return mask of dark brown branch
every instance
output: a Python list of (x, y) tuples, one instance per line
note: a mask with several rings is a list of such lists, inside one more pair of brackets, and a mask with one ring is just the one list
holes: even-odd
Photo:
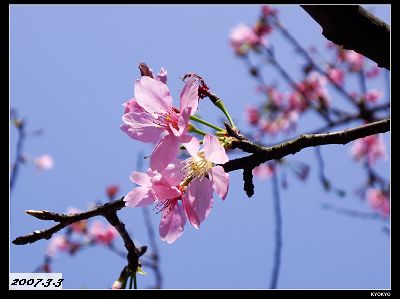
[(276, 159), (279, 159), (285, 156), (299, 152), (304, 148), (330, 144), (346, 144), (354, 140), (375, 134), (388, 132), (390, 129), (390, 118), (382, 120), (342, 131), (329, 133), (317, 134), (304, 134), (292, 140), (270, 147), (263, 147), (246, 140), (239, 140), (233, 143), (233, 147), (240, 148), (240, 149), (245, 148), (247, 152), (252, 152), (252, 155), (228, 161), (223, 166), (226, 172), (228, 172), (240, 169), (253, 168), (265, 162)]
[(243, 172), (244, 190), (249, 198), (253, 196), (251, 195), (254, 195), (254, 188), (253, 179), (252, 168), (245, 168), (244, 167)]
[(358, 103), (354, 100), (350, 93), (344, 89), (341, 85), (337, 84), (326, 71), (317, 64), (312, 57), (300, 44), (293, 35), (291, 35), (281, 23), (277, 21), (275, 24), (276, 28), (278, 28), (283, 35), (285, 37), (293, 44), (301, 55), (305, 58), (312, 68), (319, 72), (320, 74), (324, 75), (326, 79), (330, 81), (330, 82), (341, 95), (357, 108), (360, 108)]
[(351, 49), (367, 57), (376, 62), (379, 66), (390, 70), (390, 27), (384, 22), (360, 6), (358, 5), (300, 5), (314, 20), (322, 26), (323, 30), (323, 35), (328, 39), (338, 45), (342, 45), (346, 49)]
[(122, 198), (117, 201), (106, 203), (86, 212), (79, 213), (73, 214), (60, 214), (52, 212), (47, 211), (43, 211), (27, 210), (26, 213), (32, 216), (42, 220), (52, 220), (60, 223), (48, 229), (42, 230), (38, 230), (32, 233), (19, 237), (12, 241), (13, 244), (18, 245), (24, 245), (29, 243), (33, 243), (39, 240), (44, 239), (50, 239), (52, 235), (56, 233), (65, 227), (75, 222), (97, 216), (105, 216), (107, 213), (114, 212), (121, 209), (125, 206), (125, 203)]
[(125, 247), (128, 252), (127, 257), (128, 263), (128, 267), (134, 274), (139, 265), (139, 257), (145, 253), (147, 249), (147, 246), (142, 246), (144, 247), (137, 248), (134, 243), (126, 229), (124, 223), (119, 219), (117, 215), (117, 211), (113, 211), (111, 212), (107, 212), (104, 216), (111, 225), (115, 227), (115, 228), (121, 236), (124, 242)]
[(125, 247), (128, 251), (127, 255), (128, 267), (130, 273), (135, 273), (139, 265), (140, 267), (139, 258), (147, 251), (147, 246), (143, 246), (139, 248), (136, 247), (125, 227), (125, 224), (121, 221), (117, 215), (117, 211), (125, 207), (124, 197), (116, 201), (106, 203), (86, 212), (71, 214), (62, 214), (46, 211), (27, 210), (26, 213), (41, 220), (51, 220), (59, 223), (48, 229), (40, 231), (36, 231), (27, 235), (19, 237), (12, 241), (13, 244), (18, 245), (22, 245), (35, 242), (42, 239), (50, 239), (54, 233), (75, 222), (98, 216), (102, 216), (118, 231), (124, 242)]

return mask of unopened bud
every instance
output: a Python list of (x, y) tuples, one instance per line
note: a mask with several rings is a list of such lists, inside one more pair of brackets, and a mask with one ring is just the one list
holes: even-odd
[(140, 63), (139, 66), (139, 71), (140, 69), (141, 76), (147, 76), (153, 78), (154, 78), (153, 75), (152, 71), (148, 66), (146, 63)]
[(122, 287), (122, 282), (118, 280), (114, 282), (112, 286), (112, 289), (121, 289)]

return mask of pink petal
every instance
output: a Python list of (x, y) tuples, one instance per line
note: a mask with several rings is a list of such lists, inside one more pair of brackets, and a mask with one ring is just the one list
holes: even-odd
[(169, 112), (172, 108), (172, 98), (168, 88), (165, 84), (160, 81), (154, 79), (144, 75), (141, 79), (136, 81), (134, 89), (136, 99), (139, 105), (144, 108), (147, 112), (155, 114), (164, 113)]
[(158, 200), (173, 199), (178, 197), (181, 195), (181, 191), (179, 191), (176, 187), (170, 186), (160, 185), (156, 184), (158, 185), (153, 185), (152, 189), (155, 195), (155, 196)]
[(182, 235), (184, 230), (184, 226), (186, 222), (186, 216), (184, 210), (180, 204), (175, 204), (175, 205), (172, 211), (168, 211), (168, 209), (163, 212), (163, 216), (160, 222), (159, 231), (160, 236), (161, 240), (165, 241), (170, 244), (172, 243)]
[(148, 174), (139, 172), (132, 172), (129, 178), (134, 183), (143, 187), (151, 187), (150, 176), (149, 178)]
[(167, 84), (167, 70), (162, 67), (161, 66), (160, 72), (157, 74), (155, 79), (160, 81), (164, 83), (165, 84)]
[(225, 200), (229, 187), (229, 174), (225, 172), (222, 166), (214, 166), (209, 172), (213, 189), (217, 194), (220, 197), (224, 200)]
[(123, 104), (123, 107), (125, 107), (125, 111), (124, 114), (131, 112), (137, 112), (135, 113), (145, 112), (145, 111), (137, 102), (135, 98), (133, 98)]
[(129, 136), (134, 139), (147, 143), (151, 142), (155, 142), (159, 140), (161, 134), (164, 130), (155, 124), (154, 121), (155, 120), (150, 114), (143, 112), (141, 113), (131, 112), (123, 115), (122, 119), (124, 123), (120, 126), (121, 130), (125, 132)]
[(165, 135), (160, 141), (154, 149), (151, 156), (150, 161), (150, 166), (152, 170), (156, 170), (160, 172), (167, 167), (169, 163), (175, 159), (179, 151), (179, 141), (175, 136), (171, 135)]
[(183, 135), (180, 140), (183, 145), (192, 157), (196, 157), (200, 147), (200, 143), (199, 142), (194, 136), (188, 135)]
[(202, 180), (196, 179), (192, 181), (189, 185), (187, 190), (182, 199), (183, 205), (185, 209), (187, 215), (190, 222), (194, 227), (198, 229), (200, 227), (200, 223), (204, 221), (207, 217), (210, 212), (213, 205), (213, 192), (212, 188), (211, 183), (207, 178), (203, 178)]
[(223, 164), (229, 161), (228, 155), (227, 157), (224, 147), (219, 143), (219, 142), (218, 138), (214, 136), (207, 134), (204, 138), (203, 144), (206, 161), (207, 160), (217, 164)]
[(181, 135), (187, 132), (189, 122), (192, 109), (191, 107), (188, 107), (184, 108), (180, 115), (178, 119), (178, 126), (179, 130), (181, 133)]
[(125, 204), (125, 206), (130, 207), (141, 207), (151, 205), (154, 201), (154, 197), (152, 192), (150, 188), (142, 187), (137, 187), (132, 191), (127, 194), (124, 198)]
[(194, 77), (191, 77), (186, 83), (181, 93), (180, 98), (180, 111), (182, 112), (185, 108), (190, 107), (192, 108), (190, 114), (191, 112), (191, 115), (195, 114), (197, 110), (199, 98), (198, 93), (198, 86)]
[(178, 117), (177, 124), (177, 128), (171, 123), (167, 124), (169, 128), (176, 137), (179, 137), (187, 132), (190, 115), (191, 107), (188, 107), (183, 110), (183, 111)]
[(181, 161), (177, 160), (169, 164), (161, 173), (162, 177), (172, 186), (177, 186), (183, 180), (184, 174), (181, 170), (182, 169), (184, 165)]
[(34, 163), (39, 169), (46, 170), (53, 168), (54, 164), (53, 158), (49, 155), (44, 155), (34, 158)]

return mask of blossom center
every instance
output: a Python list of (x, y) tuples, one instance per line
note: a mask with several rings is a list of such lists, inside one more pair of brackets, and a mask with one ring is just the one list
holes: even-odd
[(201, 151), (194, 157), (189, 158), (184, 161), (185, 164), (182, 170), (185, 174), (185, 178), (183, 182), (181, 184), (182, 186), (186, 186), (190, 181), (196, 178), (200, 178), (199, 179), (203, 178), (214, 165), (211, 161), (208, 161), (205, 157), (204, 151)]
[(159, 115), (157, 119), (157, 124), (168, 129), (170, 124), (174, 129), (179, 130), (178, 123), (179, 115), (173, 110), (170, 111), (166, 113), (160, 114)]

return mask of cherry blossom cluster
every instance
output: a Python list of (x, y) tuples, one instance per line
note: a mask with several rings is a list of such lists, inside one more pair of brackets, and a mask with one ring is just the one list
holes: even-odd
[(370, 165), (374, 164), (377, 160), (382, 159), (386, 161), (387, 157), (385, 144), (383, 139), (383, 135), (379, 134), (380, 135), (373, 135), (354, 141), (354, 142), (351, 148), (351, 153), (355, 160), (358, 161), (365, 159)]
[[(67, 235), (59, 235), (53, 238), (52, 239), (47, 249), (47, 255), (53, 257), (59, 252), (65, 252), (74, 253), (80, 247), (90, 244), (107, 245), (111, 244), (118, 235), (118, 233), (114, 227), (97, 220), (92, 222), (89, 225), (87, 220), (83, 220), (74, 223), (69, 226), (70, 230)], [(80, 211), (74, 208), (70, 208), (66, 213), (69, 214), (79, 213)]]
[[(52, 260), (59, 254), (57, 253), (65, 252), (73, 255), (80, 250), (89, 246), (98, 245), (107, 246), (111, 246), (113, 242), (118, 235), (118, 233), (114, 227), (97, 220), (90, 223), (86, 220), (81, 220), (70, 225), (66, 233), (58, 235), (52, 238), (46, 250), (46, 253), (43, 265), (39, 268), (46, 272), (51, 272), (51, 267), (50, 267)], [(81, 212), (74, 208), (69, 208), (66, 214), (73, 214)]]
[(276, 16), (277, 11), (269, 6), (265, 5), (262, 8), (262, 13), (259, 19), (255, 25), (251, 27), (243, 23), (239, 24), (232, 29), (229, 37), (230, 39), (230, 43), (236, 54), (240, 56), (247, 54), (251, 50), (259, 51), (261, 46), (266, 46), (267, 42), (266, 37), (272, 32), (273, 28), (271, 23), (271, 19)]
[[(162, 68), (158, 75), (154, 76), (152, 70), (146, 65), (142, 63), (140, 67), (142, 77), (135, 82), (134, 91), (134, 97), (124, 104), (125, 109), (122, 119), (121, 130), (133, 139), (146, 143), (155, 144), (150, 157), (150, 166), (145, 173), (135, 172), (131, 173), (130, 180), (138, 186), (127, 194), (124, 199), (127, 207), (142, 207), (155, 204), (156, 213), (162, 213), (159, 229), (161, 239), (171, 244), (182, 235), (187, 219), (192, 226), (198, 229), (209, 214), (213, 205), (213, 193), (215, 192), (220, 198), (225, 199), (229, 188), (229, 176), (221, 165), (229, 161), (224, 148), (224, 143), (223, 131), (217, 131), (219, 137), (197, 129), (189, 121), (193, 119), (214, 128), (219, 128), (194, 116), (197, 110), (200, 98), (204, 97), (204, 93), (209, 88), (199, 76), (191, 74), (185, 76), (186, 82), (180, 94), (179, 106), (175, 107), (167, 84), (167, 71)], [(190, 134), (194, 132), (203, 136), (203, 140), (199, 141), (196, 137)], [(183, 159), (179, 158), (184, 154), (189, 157)]]
[(390, 199), (389, 192), (376, 188), (369, 188), (366, 193), (366, 196), (370, 206), (384, 217), (389, 217), (390, 213)]
[[(381, 89), (376, 88), (375, 79), (382, 73), (380, 68), (360, 54), (352, 50), (347, 50), (330, 42), (326, 43), (328, 53), (320, 53), (316, 47), (311, 47), (307, 51), (290, 33), (279, 19), (277, 9), (264, 5), (257, 21), (251, 27), (242, 23), (232, 28), (229, 37), (229, 41), (233, 51), (245, 64), (250, 74), (257, 82), (257, 93), (265, 99), (261, 104), (248, 104), (245, 111), (245, 118), (250, 126), (254, 129), (253, 138), (258, 141), (262, 141), (265, 136), (274, 137), (281, 133), (290, 134), (296, 130), (298, 122), (302, 116), (311, 112), (318, 115), (326, 123), (320, 126), (327, 130), (341, 123), (345, 118), (370, 122), (373, 114), (369, 112), (382, 105), (385, 94)], [(369, 173), (374, 173), (371, 167), (379, 160), (387, 160), (386, 150), (382, 135), (375, 135), (354, 141), (350, 152), (355, 161), (360, 161), (367, 164)], [(293, 77), (277, 59), (272, 42), (271, 32), (280, 33), (304, 59), (303, 73), (299, 78)], [(363, 198), (370, 202), (379, 202), (375, 198), (384, 198), (376, 195), (378, 190), (388, 198), (388, 186), (381, 177), (377, 181), (376, 176), (372, 176), (363, 187)], [(267, 82), (263, 76), (262, 69), (268, 64), (268, 73), (274, 68), (289, 88), (284, 89), (278, 86), (278, 81)], [(263, 164), (253, 169), (253, 174), (261, 179), (270, 177), (274, 173), (272, 164)], [(338, 97), (345, 98), (352, 106), (358, 110), (359, 116), (352, 109), (345, 110), (341, 107), (335, 107)], [(356, 80), (360, 86), (360, 90), (348, 90), (346, 83), (351, 80)], [(340, 190), (331, 186), (324, 175), (321, 180), (326, 190)], [(387, 214), (386, 204), (371, 204), (372, 208), (378, 206), (383, 215)], [(275, 166), (293, 166), (292, 163), (276, 163)], [(301, 178), (301, 173), (307, 171), (295, 170), (296, 177)], [(373, 194), (368, 190), (377, 190)], [(345, 194), (341, 191), (337, 194)]]

